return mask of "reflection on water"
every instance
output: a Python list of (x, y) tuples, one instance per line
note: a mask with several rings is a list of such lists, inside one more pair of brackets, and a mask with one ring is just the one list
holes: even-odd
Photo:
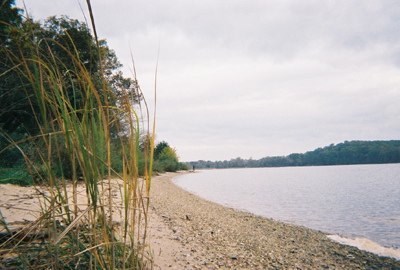
[(209, 200), (225, 205), (275, 219), (309, 227), (315, 229), (348, 237), (364, 237), (387, 247), (400, 248), (400, 164), (387, 164), (383, 165), (369, 165), (267, 168), (211, 170), (180, 176), (175, 180), (178, 185), (189, 191)]

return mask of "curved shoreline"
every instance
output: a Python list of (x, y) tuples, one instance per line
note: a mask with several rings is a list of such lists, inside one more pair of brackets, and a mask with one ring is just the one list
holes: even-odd
[[(400, 262), (390, 258), (380, 257), (374, 254), (331, 241), (324, 233), (303, 227), (287, 224), (222, 206), (200, 198), (184, 190), (172, 183), (172, 179), (180, 173), (169, 173), (153, 178), (150, 213), (148, 227), (148, 243), (153, 251), (150, 255), (154, 260), (154, 269), (400, 269)], [(22, 226), (37, 219), (40, 212), (38, 201), (39, 192), (31, 187), (21, 187), (10, 185), (1, 185), (0, 205), (2, 214), (9, 225), (14, 226)]]
[[(338, 215), (335, 208), (342, 209), (344, 205), (339, 202), (334, 204), (330, 203), (328, 209), (326, 205), (319, 207), (314, 200), (314, 206), (318, 209), (311, 209), (313, 205), (301, 203), (301, 206), (293, 205), (294, 201), (290, 197), (280, 198), (283, 202), (275, 201), (280, 192), (274, 194), (264, 191), (265, 186), (262, 184), (241, 186), (243, 182), (239, 179), (246, 176), (241, 168), (236, 174), (234, 169), (226, 169), (231, 172), (230, 179), (224, 174), (216, 172), (221, 170), (202, 170), (195, 173), (183, 174), (173, 178), (172, 182), (179, 187), (202, 198), (229, 208), (233, 208), (240, 211), (252, 213), (264, 218), (277, 220), (287, 224), (291, 224), (304, 227), (323, 232), (331, 239), (342, 244), (353, 246), (365, 251), (368, 251), (381, 256), (391, 257), (400, 260), (400, 247), (396, 241), (392, 230), (396, 227), (387, 227), (386, 222), (379, 226), (375, 222), (375, 228), (368, 227), (364, 228), (359, 225), (361, 216), (367, 219), (369, 211), (376, 211), (379, 209), (367, 207), (370, 210), (364, 213), (362, 209), (354, 216), (351, 211), (346, 213), (347, 219), (340, 217), (341, 219), (335, 221), (335, 214), (331, 215), (327, 210)], [(379, 234), (383, 237), (382, 241), (376, 242), (370, 238), (359, 233), (360, 231), (373, 233), (372, 229), (380, 230)], [(280, 207), (281, 202), (287, 206), (296, 206), (300, 210), (294, 210), (293, 215), (287, 215), (286, 206), (279, 210), (274, 207)], [(392, 234), (393, 238), (389, 239), (385, 237), (386, 230)], [(321, 214), (328, 214), (331, 219), (322, 219)], [(208, 189), (210, 185), (214, 185), (214, 182), (217, 186), (214, 190)], [(307, 212), (312, 212), (315, 211), (320, 214), (310, 216)], [(315, 193), (315, 189), (313, 194), (319, 194), (321, 199), (325, 197), (325, 193), (321, 196), (320, 192)], [(290, 196), (294, 194), (290, 191), (285, 191), (286, 195)], [(266, 201), (260, 198), (260, 194), (264, 194)], [(259, 170), (259, 169), (247, 168), (246, 171)], [(276, 199), (271, 201), (266, 198), (271, 196)], [(215, 182), (215, 180), (219, 175), (223, 178)], [(278, 190), (288, 187), (279, 186)], [(390, 220), (396, 219), (389, 214)], [(232, 192), (232, 196), (225, 197), (225, 196)], [(304, 215), (297, 215), (303, 210)], [(254, 191), (263, 189), (262, 193)], [(296, 205), (300, 202), (297, 196)], [(341, 233), (337, 232), (337, 228), (340, 228)], [(379, 235), (372, 235), (372, 237), (379, 237)], [(390, 213), (395, 216), (395, 211)], [(253, 186), (249, 190), (247, 186)], [(221, 185), (216, 182), (225, 183)], [(308, 202), (308, 195), (305, 196)], [(326, 210), (321, 213), (321, 209)], [(314, 220), (309, 223), (309, 219)], [(222, 194), (217, 197), (216, 194)], [(218, 198), (221, 196), (225, 198)]]
[(400, 269), (400, 262), (391, 258), (383, 257), (345, 245), (334, 242), (324, 233), (303, 227), (287, 224), (229, 208), (202, 199), (180, 188), (172, 182), (172, 178), (180, 173), (169, 173), (153, 178), (151, 197), (152, 214), (150, 222), (150, 229), (153, 233), (149, 243), (153, 246), (156, 269), (163, 269), (167, 267), (174, 269), (320, 269)]

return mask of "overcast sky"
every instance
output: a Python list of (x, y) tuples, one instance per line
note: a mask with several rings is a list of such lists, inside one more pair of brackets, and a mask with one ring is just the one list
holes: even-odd
[[(157, 141), (165, 140), (176, 148), (181, 160), (222, 160), (239, 157), (252, 158), (301, 152), (348, 140), (377, 140), (400, 139), (400, 2), (396, 0), (273, 0), (141, 0), (91, 0), (99, 36), (106, 39), (125, 67), (125, 74), (129, 75), (132, 51), (138, 73), (138, 80), (150, 102), (153, 96), (155, 67), (160, 47), (157, 93)], [(80, 5), (86, 13), (85, 0), (24, 0), (28, 11), (36, 19), (65, 14), (84, 21)], [(22, 8), (22, 1), (16, 2)]]

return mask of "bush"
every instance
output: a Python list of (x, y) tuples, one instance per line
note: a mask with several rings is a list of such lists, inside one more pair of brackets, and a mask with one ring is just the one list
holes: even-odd
[(0, 183), (3, 184), (13, 184), (23, 186), (29, 186), (33, 184), (33, 179), (32, 177), (26, 169), (26, 168), (21, 167), (17, 167), (15, 168), (0, 168)]
[(178, 170), (189, 170), (189, 168), (187, 164), (185, 163), (179, 162), (178, 166)]
[(163, 141), (159, 143), (158, 143), (154, 151), (154, 160), (153, 171), (162, 173), (163, 172), (175, 172), (179, 170), (188, 170), (188, 166), (186, 164), (179, 162), (178, 156), (175, 149), (169, 146), (167, 142)]

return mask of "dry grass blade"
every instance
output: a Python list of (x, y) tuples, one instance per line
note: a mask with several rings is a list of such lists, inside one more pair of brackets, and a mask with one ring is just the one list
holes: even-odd
[(89, 206), (71, 222), (65, 230), (57, 236), (58, 237), (54, 240), (53, 244), (58, 244), (61, 240), (63, 238), (71, 231), (71, 229), (75, 227), (82, 218), (83, 217), (91, 210), (91, 206)]

